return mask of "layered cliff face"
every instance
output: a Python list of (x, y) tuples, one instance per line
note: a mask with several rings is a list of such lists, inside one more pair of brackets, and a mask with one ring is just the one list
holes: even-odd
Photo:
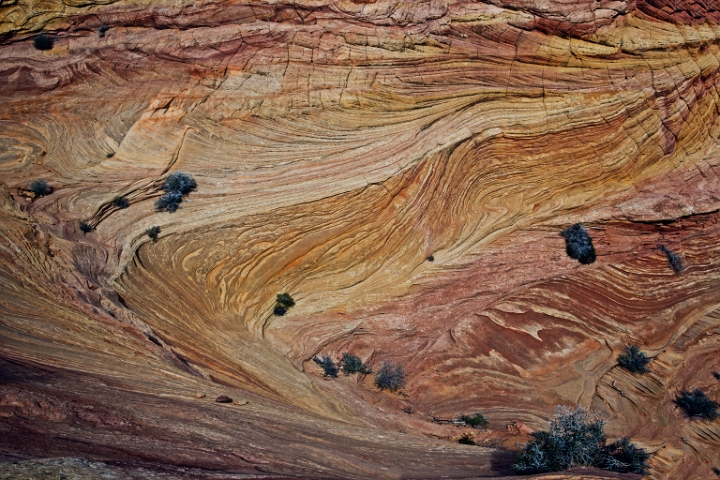
[[(86, 471), (97, 461), (128, 462), (107, 469), (144, 478), (137, 468), (197, 469), (173, 473), (212, 477), (211, 470), (313, 478), (458, 478), (511, 475), (512, 451), (530, 429), (543, 429), (556, 405), (587, 405), (607, 418), (610, 438), (626, 435), (653, 454), (649, 478), (708, 479), (720, 464), (720, 423), (685, 419), (672, 402), (678, 390), (698, 387), (720, 400), (720, 384), (710, 372), (720, 369), (720, 97), (720, 4), (709, 2), (578, 2), (490, 1), (141, 2), (21, 0), (0, 4), (0, 216), (0, 356), (2, 363), (0, 451), (6, 460), (77, 457), (57, 468)], [(378, 392), (370, 375), (324, 380), (313, 356), (355, 353), (376, 369), (386, 360), (406, 366), (407, 385), (403, 395)], [(174, 214), (154, 210), (166, 174), (187, 171), (198, 183)], [(597, 249), (597, 261), (585, 266), (567, 257), (561, 231), (576, 222), (586, 225)], [(431, 422), (477, 411), (490, 418), (490, 429), (476, 436), (483, 447), (457, 445), (462, 428)], [(653, 358), (648, 375), (634, 375), (616, 366), (617, 355), (629, 344), (638, 345)], [(275, 297), (289, 292), (297, 303), (285, 316), (272, 315)], [(687, 268), (676, 275), (659, 245), (680, 253)], [(51, 50), (36, 50), (32, 41), (41, 30), (56, 40)], [(53, 193), (36, 197), (27, 186), (36, 179), (46, 179)], [(13, 466), (17, 475), (48, 467), (44, 460)], [(575, 472), (545, 478), (590, 478), (600, 472)], [(162, 229), (156, 242), (144, 233), (153, 225)], [(218, 394), (233, 397), (231, 405), (215, 404)], [(112, 204), (118, 196), (130, 201), (127, 209)]]

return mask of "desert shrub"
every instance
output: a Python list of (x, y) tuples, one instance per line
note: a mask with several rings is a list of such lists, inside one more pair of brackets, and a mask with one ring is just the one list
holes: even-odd
[(287, 293), (277, 294), (276, 301), (277, 303), (286, 307), (286, 308), (290, 308), (294, 306), (296, 304), (295, 303), (292, 297)]
[(29, 183), (29, 189), (36, 195), (34, 196), (40, 197), (51, 194), (53, 190), (48, 185), (45, 180), (37, 180)]
[(123, 196), (119, 197), (117, 197), (113, 199), (112, 204), (116, 207), (122, 209), (127, 208), (129, 205), (129, 201)]
[(679, 255), (673, 251), (662, 245), (658, 248), (666, 255), (670, 266), (676, 274), (678, 274), (683, 271), (686, 267), (685, 263)]
[(602, 447), (600, 457), (594, 465), (600, 468), (623, 473), (644, 473), (648, 467), (647, 462), (650, 456), (644, 449), (637, 448), (626, 436), (609, 445)]
[(145, 233), (155, 242), (158, 240), (158, 236), (161, 231), (160, 227), (158, 226), (154, 226), (149, 229), (147, 229)]
[(470, 445), (475, 445), (475, 442), (472, 436), (468, 433), (463, 433), (459, 439), (458, 442), (459, 444)]
[(393, 364), (388, 361), (383, 361), (382, 365), (375, 375), (374, 384), (381, 390), (388, 390), (392, 392), (395, 392), (405, 387), (405, 374), (403, 366)]
[(713, 467), (712, 469), (713, 473), (714, 473), (719, 476), (720, 476), (720, 469), (716, 467)]
[(347, 353), (343, 353), (342, 362), (342, 369), (345, 375), (348, 376), (354, 373), (359, 373), (368, 374), (373, 373), (371, 369), (368, 365), (363, 363), (360, 357)]
[(716, 380), (720, 380), (720, 372), (714, 371), (712, 373), (713, 376)]
[(689, 417), (697, 416), (705, 419), (712, 420), (718, 417), (718, 403), (712, 400), (700, 389), (696, 388), (691, 392), (683, 389), (675, 398), (674, 403), (683, 409), (686, 415)]
[(480, 413), (475, 413), (471, 415), (461, 415), (458, 420), (464, 421), (468, 425), (474, 428), (486, 428), (489, 423), (488, 419)]
[(182, 201), (182, 194), (176, 193), (171, 193), (164, 194), (156, 201), (155, 205), (156, 211), (162, 211), (175, 212), (179, 207), (179, 205)]
[(318, 364), (323, 368), (324, 372), (324, 377), (331, 377), (336, 378), (338, 375), (338, 368), (334, 361), (332, 360), (330, 356), (326, 355), (321, 358), (313, 357), (313, 361)]
[(596, 253), (593, 245), (592, 240), (587, 231), (582, 225), (578, 223), (561, 232), (561, 235), (565, 238), (566, 244), (566, 252), (569, 257), (577, 260), (582, 264), (592, 264), (596, 259)]
[(84, 221), (81, 221), (80, 220), (79, 225), (80, 230), (86, 233), (91, 232), (93, 229), (93, 227), (88, 223)]
[(432, 262), (434, 261), (434, 255), (430, 255), (427, 257), (427, 261)]
[(283, 316), (287, 313), (287, 309), (286, 307), (282, 305), (276, 304), (273, 311), (273, 314), (277, 316)]
[(533, 440), (525, 446), (524, 450), (518, 454), (513, 468), (519, 473), (526, 474), (564, 470), (574, 466), (594, 466), (611, 470), (643, 473), (647, 467), (646, 461), (648, 457), (644, 449), (638, 449), (626, 438), (605, 447), (604, 421), (590, 414), (587, 408), (580, 407), (572, 408), (558, 406), (549, 431), (540, 431), (532, 433)]
[(197, 188), (195, 180), (187, 174), (182, 172), (175, 172), (168, 176), (162, 186), (162, 189), (167, 193), (178, 193), (182, 195), (186, 195)]
[(647, 373), (650, 371), (647, 367), (651, 360), (642, 352), (641, 352), (637, 346), (627, 346), (622, 354), (619, 355), (617, 361), (620, 366), (633, 373)]
[(54, 39), (48, 35), (44, 34), (40, 34), (33, 39), (33, 44), (36, 49), (41, 50), (51, 50), (54, 45)]
[(107, 25), (103, 25), (99, 27), (98, 32), (99, 37), (102, 38), (106, 35), (104, 34), (111, 28)]

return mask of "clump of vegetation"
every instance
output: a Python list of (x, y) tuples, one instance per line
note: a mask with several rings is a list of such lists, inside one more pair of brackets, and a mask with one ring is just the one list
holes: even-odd
[(94, 228), (88, 223), (84, 221), (80, 221), (79, 224), (79, 229), (85, 233), (87, 233), (93, 231)]
[(324, 377), (328, 377), (337, 378), (339, 370), (337, 366), (330, 356), (326, 355), (321, 358), (313, 357), (313, 361), (318, 364), (323, 368), (324, 372)]
[(474, 440), (472, 435), (468, 433), (463, 433), (459, 439), (458, 442), (459, 444), (470, 445), (474, 445), (476, 444)]
[(278, 316), (283, 316), (287, 313), (288, 309), (294, 306), (295, 302), (293, 298), (287, 293), (277, 294), (276, 300), (276, 304), (274, 308), (274, 314)]
[(126, 197), (122, 196), (113, 199), (112, 204), (116, 207), (122, 209), (126, 208), (129, 206), (129, 202)]
[(718, 403), (709, 398), (701, 389), (697, 388), (691, 392), (683, 389), (675, 398), (674, 403), (683, 409), (688, 418), (696, 416), (709, 420), (713, 420), (718, 417)]
[(388, 390), (395, 393), (405, 387), (405, 373), (402, 365), (396, 365), (388, 361), (383, 361), (382, 365), (375, 375), (374, 384), (381, 390)]
[(342, 362), (342, 369), (345, 375), (348, 376), (355, 373), (369, 374), (373, 372), (368, 365), (363, 363), (360, 357), (351, 354), (347, 353), (343, 353)]
[(647, 367), (651, 360), (642, 352), (640, 350), (638, 346), (627, 346), (622, 354), (619, 355), (617, 361), (620, 366), (633, 373), (647, 373), (651, 371)]
[(33, 39), (33, 44), (36, 49), (45, 51), (53, 49), (54, 43), (54, 39), (46, 34), (40, 34)]
[(145, 233), (154, 241), (152, 242), (157, 242), (158, 238), (159, 233), (160, 234), (161, 230), (159, 226), (154, 226), (149, 229), (147, 229)]
[(713, 370), (712, 375), (713, 375), (715, 379), (720, 380), (720, 372), (714, 371)]
[(596, 253), (590, 236), (587, 231), (582, 225), (578, 223), (561, 232), (561, 235), (565, 238), (566, 244), (566, 252), (569, 257), (577, 260), (582, 264), (592, 264), (596, 259)]
[(53, 190), (48, 185), (45, 180), (37, 180), (29, 183), (29, 189), (34, 193), (36, 197), (40, 197), (51, 194)]
[(197, 185), (194, 179), (188, 175), (182, 172), (176, 172), (169, 175), (161, 187), (165, 193), (155, 202), (156, 210), (161, 211), (175, 212), (178, 208), (184, 196), (196, 189)]
[(434, 261), (434, 254), (433, 256), (432, 254), (427, 257), (427, 261), (432, 262)]
[(669, 264), (675, 273), (678, 274), (685, 270), (686, 266), (680, 255), (669, 249), (663, 245), (660, 245), (660, 249), (666, 256), (668, 260)]
[(461, 415), (458, 419), (462, 421), (473, 428), (485, 428), (489, 425), (489, 420), (485, 416), (480, 413), (476, 413), (471, 415)]
[(572, 408), (558, 406), (549, 431), (539, 431), (531, 434), (533, 439), (517, 457), (513, 468), (519, 473), (528, 474), (563, 470), (576, 466), (592, 466), (620, 472), (645, 473), (649, 456), (644, 449), (637, 448), (626, 438), (605, 446), (604, 421), (590, 414), (588, 409), (581, 407)]
[(104, 24), (105, 25), (100, 26), (98, 30), (98, 34), (100, 38), (103, 38), (104, 37), (106, 33), (110, 28), (109, 26)]
[(716, 467), (713, 467), (712, 469), (713, 473), (714, 473), (719, 476), (720, 476), (720, 469)]

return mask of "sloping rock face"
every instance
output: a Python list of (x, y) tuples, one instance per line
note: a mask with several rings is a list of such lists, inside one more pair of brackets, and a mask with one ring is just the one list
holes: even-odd
[[(15, 479), (57, 469), (144, 478), (159, 475), (214, 478), (219, 470), (244, 478), (465, 478), (510, 476), (513, 452), (531, 429), (544, 429), (556, 405), (586, 405), (608, 418), (609, 437), (627, 436), (653, 454), (648, 479), (712, 479), (720, 465), (720, 422), (684, 418), (672, 402), (681, 389), (699, 388), (720, 401), (720, 310), (720, 76), (720, 2), (620, 1), (539, 2), (530, 0), (316, 1), (305, 2), (23, 0), (0, 3), (0, 378), (0, 451)], [(403, 394), (380, 392), (369, 374), (325, 380), (314, 356), (355, 353), (376, 370), (384, 360), (403, 365), (407, 376)], [(593, 238), (598, 260), (585, 266), (567, 257), (561, 230), (582, 222)], [(183, 171), (198, 183), (174, 213), (155, 210), (167, 174)], [(490, 429), (476, 434), (479, 446), (457, 445), (463, 427), (432, 422), (478, 411), (490, 418)], [(616, 366), (617, 355), (629, 344), (638, 345), (653, 358), (648, 375), (632, 374)], [(277, 293), (289, 292), (297, 303), (284, 316), (272, 315)], [(687, 269), (674, 273), (660, 245), (680, 254)], [(42, 31), (54, 39), (53, 49), (37, 50), (32, 41)], [(599, 478), (607, 473), (586, 471), (539, 478)], [(37, 197), (27, 185), (45, 179), (53, 193)], [(156, 242), (145, 233), (153, 226), (161, 228)], [(48, 457), (83, 458), (54, 463)], [(215, 403), (224, 394), (234, 402)]]

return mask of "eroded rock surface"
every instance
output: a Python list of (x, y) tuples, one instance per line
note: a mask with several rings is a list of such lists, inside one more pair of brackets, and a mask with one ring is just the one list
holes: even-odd
[[(20, 1), (0, 3), (0, 263), (1, 453), (18, 472), (42, 471), (45, 456), (67, 458), (51, 468), (99, 469), (136, 475), (167, 465), (167, 479), (229, 470), (241, 478), (441, 478), (500, 477), (511, 474), (512, 452), (531, 430), (544, 429), (557, 404), (590, 406), (610, 419), (607, 430), (612, 439), (626, 435), (653, 454), (649, 479), (713, 479), (712, 467), (720, 468), (720, 423), (686, 419), (671, 403), (678, 390), (699, 387), (720, 401), (720, 383), (710, 373), (720, 369), (720, 97), (720, 6), (717, 2), (617, 1), (329, 1), (295, 2)], [(313, 356), (340, 357), (350, 351), (377, 369), (385, 359), (405, 366), (408, 385), (401, 396), (377, 391), (370, 374), (325, 380)], [(164, 177), (176, 171), (188, 172), (198, 183), (175, 213), (154, 211)], [(597, 261), (585, 266), (567, 257), (561, 231), (576, 222), (586, 226), (597, 250)], [(465, 427), (431, 421), (478, 411), (490, 418), (489, 430), (477, 433), (478, 447), (456, 444)], [(638, 345), (653, 358), (648, 375), (632, 375), (615, 364), (626, 344)], [(276, 294), (289, 292), (297, 303), (283, 316), (273, 315)], [(659, 245), (680, 254), (688, 268), (676, 275)], [(36, 50), (31, 40), (41, 31), (56, 39), (51, 51)], [(32, 180), (46, 179), (54, 192), (36, 197), (27, 187)], [(588, 478), (609, 473), (584, 471), (539, 478)], [(112, 204), (117, 197), (129, 201), (128, 209)], [(157, 242), (145, 233), (159, 225)], [(234, 402), (214, 403), (223, 394)]]

